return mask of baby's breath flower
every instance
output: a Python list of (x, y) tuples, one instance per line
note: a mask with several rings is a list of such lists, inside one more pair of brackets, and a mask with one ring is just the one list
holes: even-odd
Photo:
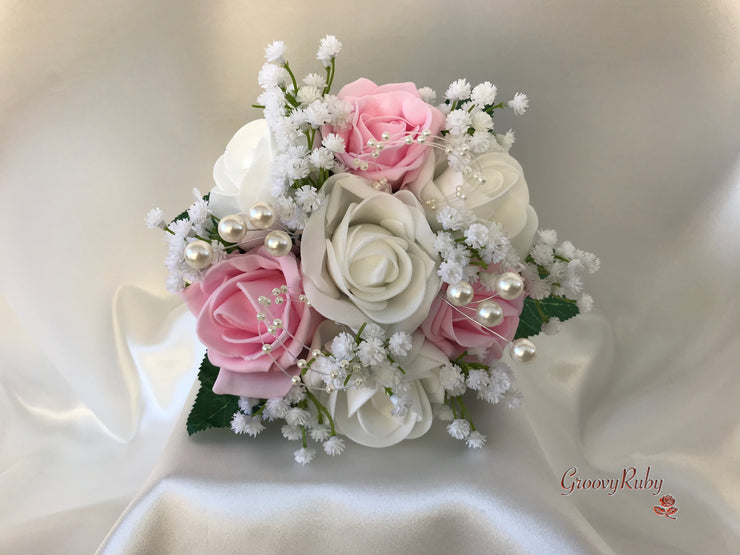
[(469, 82), (465, 79), (459, 79), (451, 83), (445, 94), (445, 98), (452, 102), (467, 99), (471, 93), (471, 88)]
[(160, 227), (163, 229), (165, 228), (164, 221), (164, 212), (159, 208), (153, 208), (146, 214), (145, 221), (148, 228)]
[(455, 261), (447, 260), (441, 263), (437, 271), (438, 274), (444, 283), (447, 283), (451, 285), (457, 283), (463, 279), (464, 275), (464, 267)]
[(576, 253), (576, 249), (573, 244), (569, 241), (564, 241), (555, 249), (555, 253), (565, 258), (571, 259), (575, 257)]
[(340, 360), (344, 359), (347, 360), (351, 360), (355, 355), (356, 344), (353, 336), (346, 332), (340, 332), (332, 341), (330, 349), (333, 356)]
[(316, 453), (315, 449), (304, 447), (294, 451), (294, 455), (295, 461), (303, 465), (310, 463), (314, 458)]
[(462, 135), (466, 133), (471, 124), (470, 114), (465, 110), (457, 109), (452, 111), (447, 115), (445, 129), (449, 130), (452, 135)]
[(399, 331), (392, 335), (389, 340), (389, 348), (391, 355), (397, 358), (402, 358), (408, 355), (412, 348), (412, 342), (411, 337), (407, 332)]
[(343, 439), (335, 435), (331, 437), (323, 443), (323, 448), (326, 454), (333, 456), (341, 455), (345, 447)]
[(301, 426), (286, 424), (281, 427), (282, 436), (286, 439), (290, 441), (294, 441), (302, 439), (303, 435), (303, 430)]
[(315, 99), (305, 110), (306, 120), (314, 129), (331, 122), (333, 116), (329, 104), (319, 99)]
[(310, 73), (303, 78), (303, 83), (306, 85), (315, 87), (319, 89), (324, 89), (326, 86), (326, 80), (324, 76), (314, 73)]
[(296, 200), (301, 209), (308, 214), (318, 209), (321, 203), (320, 198), (316, 190), (311, 185), (306, 185), (296, 190)]
[(560, 330), (562, 323), (559, 318), (555, 317), (551, 317), (547, 322), (542, 325), (542, 332), (548, 335), (556, 335)]
[(436, 414), (437, 418), (441, 421), (446, 421), (451, 422), (454, 418), (454, 414), (451, 408), (447, 405), (441, 405), (436, 409)]
[(322, 141), (322, 145), (328, 150), (334, 153), (340, 153), (345, 152), (345, 144), (344, 139), (340, 136), (333, 133), (329, 133), (324, 137)]
[(541, 229), (537, 231), (538, 241), (552, 248), (553, 248), (557, 245), (558, 239), (557, 232), (552, 229), (547, 229), (543, 230)]
[(478, 111), (471, 115), (471, 124), (473, 128), (477, 131), (483, 131), (487, 132), (492, 130), (494, 126), (493, 118), (487, 113), (482, 111)]
[(360, 343), (357, 351), (358, 357), (363, 364), (370, 366), (378, 364), (385, 360), (386, 352), (382, 341), (377, 338), (370, 338)]
[(479, 390), (487, 387), (490, 381), (490, 377), (487, 371), (482, 369), (475, 369), (470, 371), (466, 381), (469, 388), (475, 390)]
[(318, 88), (314, 86), (306, 85), (307, 86), (300, 87), (298, 91), (296, 96), (296, 100), (302, 105), (307, 106), (322, 96), (322, 91)]
[(283, 85), (289, 81), (290, 77), (286, 70), (278, 65), (268, 62), (263, 65), (258, 75), (258, 84), (264, 89), (269, 89)]
[(472, 431), (466, 439), (466, 443), (467, 447), (472, 448), (481, 448), (485, 445), (486, 441), (486, 436), (476, 431)]
[(451, 391), (460, 387), (460, 385), (465, 385), (464, 377), (459, 367), (450, 363), (441, 367), (439, 376), (440, 380), (440, 385), (446, 390)]
[(586, 313), (592, 310), (593, 306), (593, 299), (590, 294), (582, 293), (577, 300), (577, 305), (581, 313)]
[(504, 398), (507, 408), (512, 409), (518, 408), (521, 404), (523, 397), (522, 393), (515, 389), (511, 389), (505, 394)]
[(478, 249), (485, 247), (489, 241), (489, 230), (487, 226), (476, 222), (468, 227), (465, 233), (465, 243), (473, 248)]
[(314, 441), (324, 441), (331, 436), (331, 432), (329, 427), (325, 425), (317, 425), (310, 429), (309, 434)]
[(239, 397), (238, 404), (239, 408), (243, 413), (247, 414), (251, 414), (253, 408), (258, 404), (258, 400), (247, 397)]
[(265, 57), (268, 62), (273, 62), (277, 64), (282, 64), (285, 51), (285, 45), (283, 41), (274, 41), (265, 48)]
[(284, 418), (290, 409), (289, 403), (283, 398), (271, 398), (266, 401), (265, 407), (263, 413), (264, 417), (269, 421), (272, 421), (278, 418)]
[(246, 434), (252, 437), (255, 437), (265, 429), (261, 422), (259, 417), (254, 417), (246, 415), (241, 412), (234, 413), (231, 423), (231, 427), (234, 432), (238, 434)]
[(537, 243), (531, 249), (530, 253), (534, 261), (538, 264), (544, 266), (550, 264), (554, 261), (553, 258), (553, 248), (543, 243)]
[(285, 399), (290, 403), (298, 403), (306, 398), (306, 392), (305, 387), (301, 384), (292, 386), (288, 393), (285, 395)]
[(327, 67), (331, 64), (331, 60), (337, 56), (341, 50), (343, 44), (333, 35), (327, 35), (321, 39), (319, 47), (316, 55), (316, 59), (322, 62), (323, 67)]
[(515, 141), (515, 136), (514, 131), (510, 129), (505, 134), (501, 135), (496, 135), (497, 140), (503, 149), (508, 152), (511, 147)]
[(470, 424), (467, 420), (463, 419), (455, 419), (446, 427), (449, 433), (453, 438), (462, 440), (468, 437), (470, 433)]
[(292, 426), (305, 426), (310, 420), (310, 413), (307, 411), (298, 407), (293, 407), (288, 410), (285, 416), (285, 419), (288, 424)]
[(423, 101), (429, 104), (433, 104), (436, 100), (436, 92), (429, 87), (423, 87), (418, 90), (419, 94)]
[(524, 94), (519, 92), (515, 94), (514, 98), (507, 103), (509, 107), (510, 107), (514, 110), (515, 114), (519, 115), (524, 114), (529, 105), (529, 101), (528, 97)]
[(487, 81), (477, 85), (473, 89), (471, 95), (471, 101), (476, 105), (482, 108), (484, 105), (493, 105), (497, 92), (497, 88), (491, 83)]

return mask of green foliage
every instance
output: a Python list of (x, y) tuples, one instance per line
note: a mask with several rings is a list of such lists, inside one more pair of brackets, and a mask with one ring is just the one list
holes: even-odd
[(541, 300), (535, 300), (528, 297), (525, 300), (518, 327), (514, 339), (531, 337), (540, 333), (543, 324), (553, 317), (557, 317), (561, 321), (565, 321), (577, 315), (579, 311), (575, 301), (561, 297), (555, 296), (551, 296)]
[(238, 405), (239, 397), (231, 395), (220, 395), (213, 393), (212, 388), (220, 369), (210, 363), (206, 355), (201, 363), (198, 376), (200, 387), (187, 421), (187, 430), (189, 435), (211, 428), (229, 428), (234, 413), (238, 411)]

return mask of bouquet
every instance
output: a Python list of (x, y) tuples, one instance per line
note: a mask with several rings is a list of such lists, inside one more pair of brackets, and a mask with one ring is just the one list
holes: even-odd
[(168, 224), (159, 208), (147, 214), (147, 225), (162, 228), (169, 244), (167, 288), (179, 294), (197, 319), (197, 335), (208, 350), (199, 370), (200, 387), (186, 425), (190, 434), (217, 426), (256, 438), (272, 421), (279, 421), (283, 438), (299, 443), (294, 460), (305, 465), (314, 458), (319, 445), (327, 455), (341, 455), (347, 440), (370, 447), (385, 447), (426, 434), (435, 419), (444, 422), (450, 435), (474, 449), (484, 446), (487, 438), (475, 426), (466, 403), (474, 399), (515, 407), (521, 401), (507, 357), (524, 363), (536, 355), (531, 336), (556, 333), (561, 322), (591, 308), (593, 300), (583, 289), (583, 276), (599, 269), (599, 259), (566, 241), (560, 242), (555, 230), (539, 229), (521, 165), (509, 153), (515, 134), (494, 131), (494, 113), (508, 108), (522, 115), (530, 102), (524, 93), (502, 102), (490, 81), (472, 87), (465, 78), (452, 82), (438, 105), (434, 90), (407, 82), (379, 85), (363, 77), (332, 94), (340, 42), (330, 34), (321, 40), (316, 56), (324, 70), (298, 79), (286, 59), (284, 42), (270, 43), (258, 80), (263, 91), (255, 104), (265, 115), (238, 130), (213, 168), (215, 185), (205, 197), (195, 188), (193, 204)]

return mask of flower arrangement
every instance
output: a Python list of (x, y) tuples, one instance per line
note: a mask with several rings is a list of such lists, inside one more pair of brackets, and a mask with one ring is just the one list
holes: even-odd
[(448, 434), (476, 449), (487, 441), (474, 424), (466, 405), (470, 397), (515, 408), (521, 400), (505, 355), (524, 363), (536, 355), (531, 336), (556, 333), (561, 322), (591, 308), (593, 300), (583, 289), (583, 275), (597, 271), (599, 259), (559, 238), (554, 230), (539, 230), (521, 165), (509, 154), (515, 134), (494, 132), (494, 112), (505, 109), (524, 114), (530, 100), (519, 92), (509, 101), (498, 101), (496, 87), (488, 81), (473, 87), (463, 78), (452, 83), (437, 106), (433, 89), (408, 83), (379, 85), (362, 78), (331, 94), (340, 42), (331, 34), (322, 39), (316, 56), (325, 71), (306, 75), (300, 83), (286, 59), (284, 42), (270, 43), (258, 81), (263, 90), (256, 105), (265, 115), (238, 130), (214, 166), (215, 187), (204, 197), (196, 188), (192, 205), (168, 224), (159, 208), (147, 214), (147, 225), (164, 229), (169, 243), (167, 288), (179, 294), (197, 319), (197, 334), (208, 350), (198, 373), (201, 386), (186, 424), (190, 433), (221, 426), (255, 438), (271, 421), (280, 421), (282, 436), (300, 444), (293, 457), (302, 465), (315, 458), (317, 442), (329, 456), (342, 453), (347, 439), (366, 446), (385, 447), (426, 434), (435, 418), (447, 423)]

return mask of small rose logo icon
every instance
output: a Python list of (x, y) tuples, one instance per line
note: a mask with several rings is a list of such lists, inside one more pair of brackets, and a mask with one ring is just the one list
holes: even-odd
[(670, 495), (664, 495), (659, 501), (660, 505), (653, 507), (655, 513), (662, 516), (675, 520), (678, 518), (674, 516), (677, 511), (678, 513), (678, 508), (674, 506), (676, 501), (674, 497)]

